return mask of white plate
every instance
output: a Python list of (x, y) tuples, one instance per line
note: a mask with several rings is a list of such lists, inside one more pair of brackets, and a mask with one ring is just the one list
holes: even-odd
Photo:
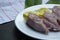
[(46, 39), (47, 40), (52, 39), (56, 39), (54, 40), (58, 39), (56, 40), (60, 39), (60, 32), (49, 32), (48, 35), (45, 35), (35, 31), (29, 28), (25, 23), (25, 21), (23, 17), (23, 13), (30, 10), (30, 11), (39, 9), (39, 8), (43, 7), (52, 8), (57, 5), (58, 6), (60, 6), (60, 5), (56, 4), (46, 4), (42, 5), (38, 5), (30, 7), (24, 10), (20, 13), (18, 15), (16, 18), (15, 22), (16, 26), (20, 31), (29, 36), (32, 37), (39, 39)]

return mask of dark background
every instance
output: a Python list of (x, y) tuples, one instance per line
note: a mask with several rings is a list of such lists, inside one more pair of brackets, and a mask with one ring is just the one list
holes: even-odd
[(16, 27), (14, 23), (14, 21), (12, 21), (7, 23), (1, 24), (0, 25), (0, 40), (37, 40), (39, 39), (32, 38), (20, 32)]

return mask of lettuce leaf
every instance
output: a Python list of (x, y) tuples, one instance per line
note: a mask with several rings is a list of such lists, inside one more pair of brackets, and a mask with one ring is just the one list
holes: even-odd
[(41, 4), (42, 2), (42, 0), (26, 0), (25, 3), (25, 8), (35, 5)]
[(50, 0), (46, 3), (49, 4), (60, 4), (60, 0)]

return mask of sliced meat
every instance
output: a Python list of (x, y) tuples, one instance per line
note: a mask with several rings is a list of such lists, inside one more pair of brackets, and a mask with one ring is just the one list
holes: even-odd
[(57, 21), (57, 18), (53, 13), (47, 12), (44, 13), (44, 18), (45, 18), (52, 23), (56, 25), (59, 25)]
[(28, 18), (26, 23), (31, 27), (37, 31), (47, 34), (48, 34), (49, 29), (48, 31), (48, 29), (43, 22), (43, 19), (34, 14), (29, 14)]
[(56, 31), (54, 32), (60, 31), (60, 26), (54, 25), (54, 24), (50, 22), (45, 19), (43, 20), (45, 21), (43, 21), (47, 28), (51, 31)]
[(54, 9), (53, 7), (52, 11), (55, 15), (56, 17), (57, 15), (57, 19), (59, 20), (57, 20), (60, 26), (60, 6), (54, 6)]
[(53, 10), (52, 8), (53, 13), (54, 13), (58, 16), (60, 17), (60, 6), (54, 6)]

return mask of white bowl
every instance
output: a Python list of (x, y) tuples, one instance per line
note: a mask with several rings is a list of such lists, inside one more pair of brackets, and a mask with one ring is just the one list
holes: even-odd
[(20, 13), (18, 15), (16, 18), (15, 23), (17, 28), (23, 33), (31, 37), (33, 37), (39, 39), (46, 39), (47, 40), (52, 39), (59, 40), (60, 38), (60, 32), (49, 32), (48, 35), (45, 35), (40, 33), (33, 30), (27, 26), (25, 21), (23, 17), (23, 14), (24, 12), (36, 10), (42, 7), (51, 8), (53, 8), (55, 6), (60, 6), (60, 5), (56, 4), (45, 4), (41, 5), (38, 5), (27, 8)]

